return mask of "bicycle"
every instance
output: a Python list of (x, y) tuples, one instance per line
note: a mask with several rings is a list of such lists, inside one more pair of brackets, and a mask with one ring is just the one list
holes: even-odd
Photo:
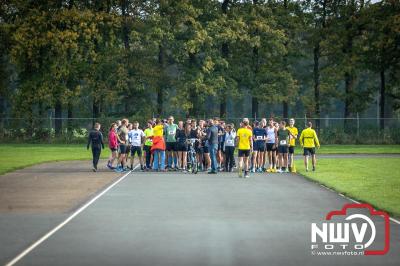
[(190, 172), (194, 174), (197, 174), (198, 172), (198, 163), (196, 155), (195, 145), (196, 141), (200, 141), (199, 140), (195, 138), (192, 138), (187, 140), (188, 144), (187, 161), (187, 166), (188, 172)]

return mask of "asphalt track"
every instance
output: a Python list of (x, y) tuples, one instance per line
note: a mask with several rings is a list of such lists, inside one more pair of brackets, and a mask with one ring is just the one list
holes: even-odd
[(310, 250), (310, 223), (322, 221), (329, 211), (341, 209), (349, 200), (298, 175), (284, 174), (253, 174), (250, 179), (238, 179), (236, 173), (214, 175), (200, 174), (194, 175), (171, 172), (167, 173), (150, 173), (132, 172), (67, 223), (19, 260), (14, 265), (167, 265), (175, 266), (204, 265), (400, 265), (400, 225), (391, 221), (391, 243), (390, 252), (383, 256), (312, 256)]

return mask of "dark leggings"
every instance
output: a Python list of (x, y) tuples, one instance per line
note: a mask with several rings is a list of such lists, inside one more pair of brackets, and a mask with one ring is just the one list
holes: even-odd
[(231, 146), (225, 146), (225, 155), (226, 159), (225, 164), (225, 170), (228, 171), (232, 169), (234, 164), (234, 153), (235, 147)]
[(100, 157), (101, 151), (101, 147), (92, 147), (93, 163), (93, 167), (95, 167), (97, 169), (98, 162)]
[(151, 167), (151, 146), (149, 146), (145, 145), (144, 148), (145, 154), (146, 156), (145, 160), (146, 158), (146, 168), (150, 169)]

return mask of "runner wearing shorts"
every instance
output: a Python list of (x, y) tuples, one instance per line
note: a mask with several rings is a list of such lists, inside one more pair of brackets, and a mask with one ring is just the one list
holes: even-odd
[(245, 179), (250, 177), (248, 173), (249, 167), (249, 160), (250, 152), (252, 148), (252, 132), (253, 131), (248, 128), (248, 120), (244, 120), (243, 123), (243, 127), (239, 128), (237, 132), (236, 141), (238, 144), (239, 169), (239, 178), (243, 177), (243, 161), (244, 163), (244, 175)]
[(255, 126), (253, 130), (253, 141), (254, 145), (253, 150), (254, 155), (253, 158), (253, 164), (252, 172), (262, 172), (262, 167), (264, 163), (265, 143), (267, 135), (267, 131), (263, 128), (261, 123), (257, 121), (255, 121), (254, 126)]
[(178, 128), (176, 132), (177, 146), (178, 163), (179, 169), (180, 170), (186, 171), (187, 159), (187, 151), (188, 149), (187, 140), (190, 133), (190, 129), (191, 125), (189, 124), (188, 123), (184, 129), (184, 125), (183, 121), (179, 121), (178, 124)]
[(173, 169), (178, 170), (177, 160), (177, 149), (176, 134), (178, 127), (174, 122), (174, 118), (173, 116), (169, 116), (168, 121), (164, 128), (165, 130), (164, 136), (165, 135), (166, 136), (167, 166), (168, 169)]
[(117, 168), (114, 170), (117, 172), (121, 172), (126, 170), (125, 165), (126, 157), (127, 153), (127, 149), (128, 131), (127, 126), (129, 122), (127, 119), (123, 119), (121, 123), (121, 126), (118, 132), (117, 137), (119, 143), (120, 155), (119, 160), (119, 164)]
[(152, 160), (151, 148), (153, 144), (152, 140), (153, 134), (153, 123), (150, 119), (147, 123), (147, 128), (144, 130), (145, 138), (144, 148), (143, 149), (145, 153), (146, 163), (146, 170), (151, 170)]
[(133, 123), (133, 128), (129, 131), (128, 136), (128, 140), (131, 148), (130, 169), (133, 170), (133, 166), (135, 154), (138, 156), (142, 172), (144, 169), (142, 155), (142, 146), (144, 142), (145, 138), (145, 136), (144, 132), (140, 129), (139, 128), (139, 124), (136, 120)]
[(308, 128), (304, 129), (301, 134), (299, 140), (301, 146), (305, 148), (303, 153), (304, 157), (304, 162), (306, 169), (307, 172), (308, 170), (308, 157), (311, 156), (312, 158), (312, 170), (315, 171), (316, 164), (316, 160), (315, 147), (320, 148), (320, 144), (316, 133), (314, 129), (312, 129), (312, 123), (308, 121)]
[(286, 128), (288, 129), (290, 134), (289, 136), (290, 140), (289, 139), (288, 162), (289, 171), (295, 173), (296, 171), (294, 164), (294, 160), (295, 144), (296, 140), (298, 136), (298, 129), (293, 125), (295, 125), (295, 121), (292, 117), (289, 121), (289, 126)]
[(285, 121), (281, 121), (279, 125), (279, 129), (277, 133), (278, 139), (278, 160), (280, 163), (280, 169), (277, 171), (280, 173), (288, 172), (287, 166), (288, 162), (288, 155), (289, 135), (289, 130), (286, 129), (286, 123)]
[[(220, 120), (217, 121), (219, 121), (217, 125), (218, 131), (218, 150), (217, 154), (218, 164), (218, 170), (222, 171), (224, 162), (223, 145), (223, 137), (225, 133), (225, 122)], [(218, 120), (213, 120), (216, 121)]]
[(267, 170), (267, 172), (272, 172), (272, 173), (276, 172), (276, 166), (275, 162), (276, 162), (275, 148), (277, 141), (277, 130), (274, 125), (274, 121), (272, 120), (273, 119), (269, 120), (269, 125), (266, 129), (267, 137), (266, 142), (267, 140), (266, 147), (268, 158), (269, 166)]
[(117, 136), (116, 133), (117, 127), (118, 127), (116, 123), (112, 123), (109, 129), (108, 138), (108, 142), (111, 153), (107, 163), (107, 167), (112, 170), (114, 169), (113, 164), (114, 160), (117, 158), (118, 142)]
[(211, 170), (211, 160), (209, 152), (209, 148), (208, 141), (206, 138), (207, 134), (207, 129), (206, 123), (204, 120), (200, 120), (199, 123), (199, 128), (200, 126), (199, 133), (199, 138), (201, 139), (200, 144), (200, 146), (199, 146), (202, 152), (203, 157), (201, 161), (198, 162), (203, 162), (203, 171), (207, 171)]

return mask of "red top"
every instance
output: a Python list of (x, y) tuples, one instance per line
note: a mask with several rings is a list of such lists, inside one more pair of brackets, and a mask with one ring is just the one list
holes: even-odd
[(111, 149), (116, 149), (118, 147), (118, 143), (116, 134), (114, 130), (110, 130), (108, 136), (108, 141), (110, 150)]

